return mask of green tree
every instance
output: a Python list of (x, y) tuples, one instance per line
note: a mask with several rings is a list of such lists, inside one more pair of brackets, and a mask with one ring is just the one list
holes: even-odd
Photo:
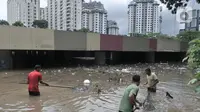
[(23, 23), (21, 21), (17, 21), (11, 25), (19, 27), (25, 27)]
[(90, 32), (89, 29), (85, 28), (83, 28), (77, 31), (81, 32)]
[[(165, 4), (169, 11), (170, 10), (171, 10), (172, 14), (176, 14), (178, 8), (182, 7), (186, 7), (189, 1), (193, 1), (191, 0), (160, 0), (161, 2), (161, 3)], [(200, 0), (196, 0), (197, 3), (200, 3)]]
[(189, 43), (189, 48), (187, 52), (188, 60), (188, 64), (190, 68), (195, 69), (200, 67), (200, 38), (197, 38), (195, 39), (190, 42)]
[(177, 39), (181, 40), (182, 41), (189, 42), (193, 40), (193, 39), (200, 38), (200, 32), (198, 31), (187, 31), (185, 32), (181, 32), (181, 33), (177, 35)]
[(32, 27), (33, 26), (35, 28), (48, 28), (48, 21), (44, 20), (34, 20), (33, 23)]
[[(200, 82), (200, 74), (199, 70), (200, 66), (200, 38), (197, 38), (195, 39), (190, 42), (189, 43), (189, 48), (187, 52), (187, 56), (188, 60), (187, 59), (189, 67), (190, 68), (193, 70), (195, 70), (194, 76), (195, 75), (193, 79), (189, 81), (189, 83), (187, 84), (191, 85), (196, 84), (194, 83)], [(195, 92), (200, 93), (200, 85), (197, 85), (195, 88)]]
[(145, 34), (133, 33), (129, 33), (130, 37), (149, 37)]
[(0, 25), (9, 25), (9, 23), (5, 20), (0, 20)]

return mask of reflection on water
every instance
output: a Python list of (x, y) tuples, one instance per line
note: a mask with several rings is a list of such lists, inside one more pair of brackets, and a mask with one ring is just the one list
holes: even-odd
[[(158, 85), (158, 90), (156, 94), (151, 94), (152, 99), (151, 103), (155, 108), (155, 110), (149, 112), (200, 112), (200, 103), (197, 97), (198, 97), (191, 88), (186, 86), (190, 76), (189, 76), (187, 71), (183, 65), (179, 65), (157, 64), (153, 65), (143, 64), (134, 65), (128, 66), (127, 65), (103, 67), (94, 67), (88, 68), (82, 67), (67, 69), (43, 70), (43, 73), (51, 84), (66, 85), (73, 84), (80, 85), (81, 81), (89, 78), (93, 84), (89, 87), (82, 86), (78, 86), (72, 90), (68, 89), (50, 88), (42, 88), (41, 91), (42, 95), (39, 97), (28, 97), (28, 96), (24, 87), (21, 86), (17, 87), (23, 89), (6, 95), (0, 96), (0, 112), (65, 112), (117, 112), (118, 110), (119, 104), (125, 88), (130, 81), (131, 74), (138, 74), (142, 76), (142, 85), (145, 81), (145, 77), (143, 74), (144, 69), (149, 66), (157, 73), (160, 80), (161, 81)], [(147, 92), (145, 88), (141, 87), (138, 95), (138, 99), (142, 102), (147, 98)], [(118, 79), (114, 80), (117, 72), (122, 80), (122, 84), (114, 83)], [(102, 88), (102, 92), (98, 95), (95, 88), (97, 83)], [(173, 100), (166, 97), (166, 92), (168, 92), (173, 96)], [(143, 110), (143, 106), (141, 109), (135, 112), (147, 112), (147, 110)], [(3, 88), (0, 92), (5, 92), (6, 88)], [(112, 79), (109, 83), (108, 79)], [(7, 75), (11, 74), (9, 71)], [(8, 91), (5, 93), (9, 93), (9, 89)], [(9, 80), (9, 77), (6, 79)]]

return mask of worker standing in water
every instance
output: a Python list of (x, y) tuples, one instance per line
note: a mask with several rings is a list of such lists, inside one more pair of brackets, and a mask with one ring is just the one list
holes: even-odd
[(36, 69), (34, 71), (30, 72), (27, 79), (28, 79), (27, 83), (29, 84), (28, 87), (29, 95), (32, 96), (40, 96), (39, 86), (38, 88), (39, 85), (39, 81), (42, 85), (43, 84), (47, 86), (48, 86), (50, 85), (42, 81), (42, 74), (40, 73), (41, 69), (41, 66), (40, 65), (36, 65), (34, 69)]
[(145, 70), (145, 74), (147, 75), (147, 82), (143, 85), (147, 85), (147, 88), (148, 92), (154, 92), (155, 94), (156, 90), (156, 86), (159, 82), (159, 81), (155, 73), (152, 73), (150, 68), (148, 68)]
[(139, 102), (136, 98), (139, 90), (140, 80), (140, 76), (138, 75), (134, 75), (132, 78), (132, 84), (130, 85), (126, 88), (123, 96), (120, 103), (119, 112), (133, 112), (137, 109), (139, 109), (139, 107), (135, 104), (138, 103), (141, 107), (142, 103)]

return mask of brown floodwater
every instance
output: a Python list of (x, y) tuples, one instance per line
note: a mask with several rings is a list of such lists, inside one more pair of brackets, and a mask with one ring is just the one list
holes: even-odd
[[(71, 86), (76, 87), (72, 89), (68, 88), (45, 87), (41, 85), (40, 87), (41, 97), (29, 97), (27, 90), (27, 85), (18, 83), (22, 82), (26, 82), (27, 74), (32, 70), (10, 71), (4, 71), (0, 72), (0, 112), (117, 112), (118, 110), (119, 104), (125, 88), (130, 83), (131, 75), (138, 74), (142, 76), (141, 85), (145, 82), (145, 76), (143, 72), (145, 68), (150, 66), (153, 72), (157, 74), (161, 82), (158, 85), (158, 90), (156, 94), (152, 94), (152, 100), (151, 102), (156, 109), (150, 112), (200, 112), (200, 96), (195, 94), (193, 87), (186, 86), (188, 82), (191, 78), (191, 74), (189, 70), (187, 70), (185, 65), (177, 64), (168, 64), (163, 63), (159, 64), (142, 64), (128, 65), (108, 66), (98, 67), (100, 66), (87, 67), (83, 67), (69, 68), (65, 67), (50, 69), (43, 69), (42, 73), (43, 75), (43, 80), (47, 82), (51, 85), (67, 86)], [(138, 98), (141, 102), (145, 100), (147, 95), (146, 89), (141, 86), (139, 93)], [(91, 82), (91, 85), (87, 88), (83, 85), (83, 81), (88, 78)], [(165, 94), (167, 91), (175, 98), (171, 99), (167, 98)], [(142, 108), (136, 112), (147, 112), (147, 110), (143, 110), (143, 106)], [(101, 93), (97, 94), (97, 89), (101, 89)], [(123, 80), (119, 81), (120, 77)]]

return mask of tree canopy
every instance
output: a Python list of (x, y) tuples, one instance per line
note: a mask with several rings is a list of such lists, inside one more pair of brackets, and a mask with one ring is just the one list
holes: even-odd
[(48, 28), (48, 21), (44, 20), (36, 20), (34, 21), (32, 26), (35, 28)]
[[(169, 11), (170, 10), (171, 10), (172, 14), (176, 14), (178, 8), (182, 7), (186, 7), (189, 1), (193, 1), (191, 0), (160, 0), (161, 2), (161, 3), (165, 4)], [(197, 3), (200, 3), (200, 0), (196, 0)]]
[(90, 32), (89, 29), (85, 28), (83, 28), (77, 31), (84, 32)]
[(20, 21), (17, 21), (11, 25), (19, 27), (24, 27), (26, 26)]
[(9, 25), (9, 23), (5, 20), (0, 20), (0, 25)]
[(152, 33), (144, 34), (134, 33), (130, 33), (128, 34), (132, 37), (138, 37), (151, 38), (162, 38), (173, 39), (177, 39), (175, 37), (169, 36), (165, 34), (157, 33)]
[(193, 39), (200, 38), (200, 32), (198, 31), (184, 31), (186, 32), (181, 32), (181, 33), (177, 35), (177, 38), (182, 41), (189, 42), (193, 40)]

